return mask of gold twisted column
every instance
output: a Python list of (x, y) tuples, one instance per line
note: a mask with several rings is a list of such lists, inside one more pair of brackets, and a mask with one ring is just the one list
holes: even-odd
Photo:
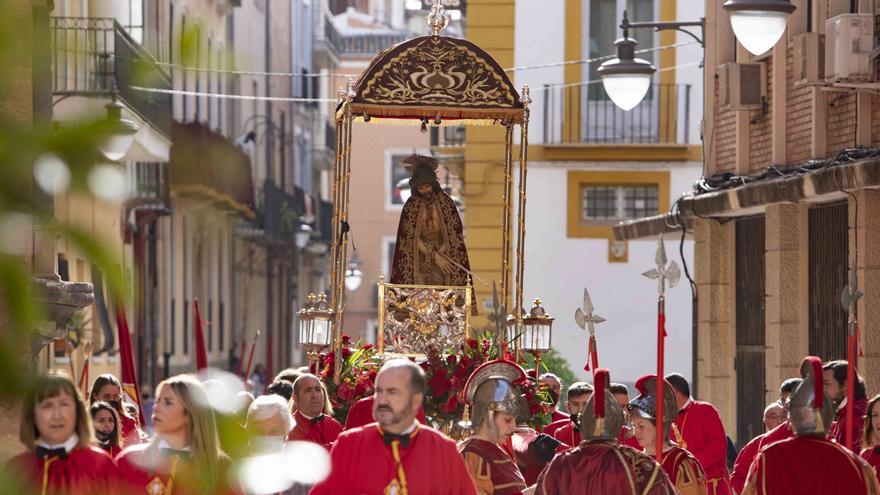
[(517, 323), (517, 332), (521, 331), (522, 321), (523, 296), (524, 264), (525, 221), (527, 165), (529, 107), (530, 99), (528, 86), (523, 86), (521, 100), (524, 104), (523, 117), (521, 125), (519, 191), (517, 245), (516, 286), (515, 316)]
[(349, 198), (352, 138), (352, 123), (353, 117), (350, 104), (353, 94), (352, 81), (349, 77), (346, 86), (342, 125), (344, 137), (340, 163), (341, 175), (339, 182), (339, 202), (334, 209), (339, 212), (339, 216), (336, 227), (339, 231), (337, 239), (337, 256), (334, 262), (334, 270), (331, 280), (335, 313), (334, 334), (334, 382), (339, 383), (342, 364), (341, 350), (344, 315), (344, 276), (347, 257), (347, 250), (348, 232), (343, 231), (343, 225), (348, 225), (349, 211)]
[(513, 184), (512, 165), (512, 156), (513, 122), (508, 122), (505, 126), (506, 128), (505, 141), (505, 167), (504, 172), (505, 176), (503, 232), (503, 242), (501, 290), (501, 304), (509, 308), (510, 282), (511, 240)]

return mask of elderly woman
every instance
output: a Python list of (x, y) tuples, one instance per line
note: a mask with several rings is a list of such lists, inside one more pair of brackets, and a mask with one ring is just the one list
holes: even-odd
[(285, 440), (295, 425), (287, 403), (282, 397), (273, 394), (257, 397), (248, 407), (245, 427), (249, 437), (249, 445), (252, 453), (262, 453), (279, 451), (283, 448)]

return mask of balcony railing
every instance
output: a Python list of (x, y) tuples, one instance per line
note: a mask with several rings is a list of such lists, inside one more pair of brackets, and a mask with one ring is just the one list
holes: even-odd
[(652, 85), (643, 101), (630, 111), (621, 110), (608, 97), (601, 85), (594, 82), (568, 86), (546, 86), (543, 90), (544, 103), (543, 118), (546, 144), (603, 143), (669, 143), (690, 144), (690, 132), (691, 88), (689, 84), (677, 84), (661, 83)]
[(170, 179), (167, 163), (147, 162), (129, 162), (127, 166), (127, 175), (129, 182), (129, 198), (146, 203), (158, 203), (166, 205), (170, 205), (169, 187)]
[(122, 100), (154, 128), (170, 139), (171, 125), (172, 98), (170, 94), (151, 93), (134, 90), (130, 86), (143, 86), (161, 89), (172, 89), (170, 75), (160, 66), (150, 53), (141, 46), (112, 18), (82, 18), (52, 17), (50, 21), (53, 50), (52, 62), (53, 70), (53, 93), (59, 95), (108, 95), (115, 89)]
[(352, 55), (363, 55), (371, 57), (388, 47), (409, 39), (411, 37), (405, 33), (378, 33), (376, 34), (364, 34), (344, 36), (341, 37), (341, 49), (343, 54)]

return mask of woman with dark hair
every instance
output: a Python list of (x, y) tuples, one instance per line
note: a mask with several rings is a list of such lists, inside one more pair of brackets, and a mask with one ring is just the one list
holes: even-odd
[(92, 445), (93, 441), (92, 423), (84, 402), (75, 385), (69, 378), (61, 375), (47, 375), (38, 378), (24, 400), (19, 439), (28, 451), (13, 458), (6, 466), (7, 474), (22, 485), (23, 493), (78, 495), (100, 495), (117, 493), (119, 477), (112, 459), (106, 452)]
[(104, 401), (111, 405), (116, 411), (119, 417), (122, 433), (122, 447), (140, 444), (145, 436), (141, 430), (137, 419), (132, 417), (125, 412), (122, 401), (122, 385), (118, 379), (113, 374), (102, 374), (97, 377), (93, 383), (89, 398), (89, 404), (99, 401)]
[(117, 458), (120, 474), (128, 490), (124, 493), (152, 495), (159, 492), (166, 495), (215, 494), (231, 493), (227, 479), (228, 458), (221, 450), (215, 418), (203, 385), (192, 375), (179, 375), (165, 380), (158, 385), (155, 405), (152, 414), (155, 436), (149, 443), (126, 448)]
[(859, 453), (861, 440), (865, 424), (865, 414), (868, 399), (864, 382), (854, 369), (855, 377), (853, 411), (853, 432), (851, 445), (846, 445), (847, 410), (850, 406), (847, 402), (848, 383), (847, 382), (848, 362), (844, 360), (829, 361), (823, 365), (823, 381), (825, 392), (834, 402), (836, 408), (833, 420), (829, 430), (829, 438), (834, 440), (841, 445), (845, 446), (855, 453)]
[(860, 456), (865, 459), (874, 469), (876, 475), (878, 472), (878, 466), (880, 466), (880, 410), (876, 407), (880, 399), (880, 395), (877, 395), (868, 402), (865, 423), (864, 434), (862, 440), (862, 449)]
[(89, 410), (95, 430), (96, 445), (109, 453), (112, 458), (121, 452), (121, 437), (119, 425), (119, 417), (115, 409), (108, 402), (98, 401), (90, 406)]

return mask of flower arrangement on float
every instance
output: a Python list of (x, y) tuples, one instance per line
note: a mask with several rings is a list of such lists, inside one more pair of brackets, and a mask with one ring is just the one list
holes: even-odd
[[(462, 393), (468, 378), (477, 367), (502, 355), (506, 359), (516, 362), (515, 358), (507, 349), (506, 342), (499, 343), (494, 335), (487, 332), (478, 339), (468, 339), (456, 349), (443, 349), (429, 348), (426, 357), (418, 363), (425, 373), (427, 387), (423, 405), (426, 418), (436, 428), (454, 437), (464, 436), (458, 424), (464, 415), (465, 403)], [(316, 371), (326, 386), (333, 408), (335, 418), (344, 424), (350, 408), (357, 401), (372, 394), (376, 375), (384, 360), (373, 344), (352, 343), (350, 336), (342, 335), (340, 379), (338, 385), (334, 381), (334, 350), (322, 355), (317, 364), (320, 369)], [(534, 373), (526, 380), (516, 383), (521, 389), (529, 411), (528, 425), (537, 429), (550, 423), (553, 406), (553, 402), (548, 388), (534, 379)]]

